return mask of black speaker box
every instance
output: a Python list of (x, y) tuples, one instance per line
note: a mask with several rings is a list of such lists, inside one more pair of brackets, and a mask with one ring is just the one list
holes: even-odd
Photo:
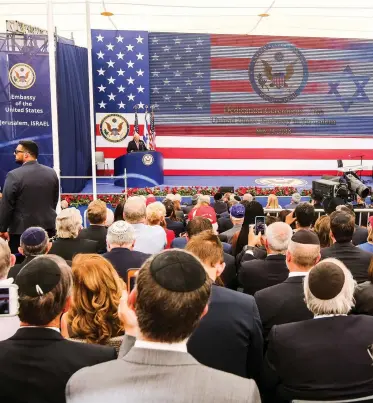
[(222, 186), (224, 187), (220, 187), (219, 192), (224, 194), (225, 193), (234, 193), (234, 186)]

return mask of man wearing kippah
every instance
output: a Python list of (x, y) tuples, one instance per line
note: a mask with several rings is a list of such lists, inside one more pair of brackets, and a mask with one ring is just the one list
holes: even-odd
[(147, 260), (139, 271), (136, 287), (127, 301), (127, 293), (124, 292), (119, 309), (119, 316), (124, 326), (126, 334), (124, 345), (129, 349), (131, 340), (134, 345), (127, 354), (122, 350), (118, 360), (81, 370), (70, 379), (66, 388), (66, 403), (100, 403), (147, 402), (152, 403), (175, 402), (181, 403), (200, 402), (209, 403), (244, 402), (257, 403), (261, 401), (255, 382), (247, 379), (206, 367), (194, 359), (187, 351), (186, 341), (198, 325), (201, 318), (207, 313), (211, 287), (211, 282), (199, 260), (189, 253), (181, 250), (167, 250)]
[(325, 259), (313, 267), (306, 276), (304, 282), (304, 296), (306, 304), (312, 315), (312, 319), (273, 327), (269, 337), (269, 342), (261, 379), (262, 390), (265, 402), (312, 401), (359, 401), (373, 402), (373, 372), (372, 363), (373, 317), (366, 315), (348, 315), (354, 304), (354, 290), (356, 284), (350, 272), (341, 261), (334, 259)]
[(309, 319), (312, 315), (305, 305), (303, 289), (303, 281), (308, 272), (320, 259), (320, 242), (318, 237), (313, 231), (307, 230), (299, 230), (291, 237), (286, 254), (286, 264), (289, 271), (289, 276), (284, 282), (261, 290), (255, 293), (254, 297), (257, 303), (263, 326), (263, 333), (265, 340), (274, 324), (275, 325)]
[(232, 228), (226, 231), (221, 233), (221, 235), (223, 235), (227, 236), (227, 242), (230, 243), (234, 235), (241, 230), (245, 214), (245, 208), (240, 202), (239, 204), (233, 205), (230, 210), (230, 218), (232, 222), (233, 226)]

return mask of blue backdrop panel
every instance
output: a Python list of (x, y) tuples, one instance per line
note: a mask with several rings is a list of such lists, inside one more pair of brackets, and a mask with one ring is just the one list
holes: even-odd
[[(135, 152), (116, 158), (114, 162), (114, 176), (120, 176), (124, 174), (124, 170), (127, 169), (127, 186), (131, 188), (135, 187), (152, 187), (162, 185), (164, 180), (163, 169), (163, 156), (161, 153), (153, 151), (147, 152)], [(118, 179), (114, 182), (116, 186), (124, 186), (124, 179)]]
[(17, 166), (14, 162), (13, 151), (20, 140), (33, 140), (38, 143), (40, 152), (39, 162), (49, 166), (53, 166), (50, 95), (49, 67), (48, 54), (20, 53), (1, 51), (0, 56), (0, 186), (3, 186), (6, 174)]
[[(92, 174), (91, 165), (91, 154), (89, 104), (88, 69), (88, 60), (87, 49), (63, 43), (57, 43), (57, 82), (58, 104), (60, 160), (61, 176), (88, 176)], [(62, 191), (65, 193), (73, 193), (80, 192), (84, 187), (86, 183), (86, 179), (66, 179), (61, 181)]]

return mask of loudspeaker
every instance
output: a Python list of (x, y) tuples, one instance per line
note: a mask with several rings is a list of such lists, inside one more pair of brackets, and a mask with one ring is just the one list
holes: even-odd
[(234, 186), (224, 186), (219, 188), (219, 192), (224, 194), (225, 193), (234, 193)]

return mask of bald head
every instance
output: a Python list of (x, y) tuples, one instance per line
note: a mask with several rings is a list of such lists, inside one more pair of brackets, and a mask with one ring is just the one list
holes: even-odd
[(243, 195), (243, 201), (247, 201), (249, 202), (253, 201), (253, 195), (249, 194), (251, 193), (247, 193)]

